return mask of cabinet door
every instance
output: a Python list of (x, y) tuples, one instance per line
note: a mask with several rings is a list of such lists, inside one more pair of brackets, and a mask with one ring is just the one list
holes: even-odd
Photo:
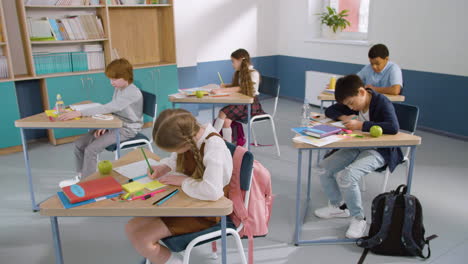
[[(156, 85), (155, 72), (155, 68), (145, 68), (141, 69), (138, 69), (134, 70), (134, 83), (137, 87), (146, 92), (153, 93), (151, 94), (156, 94)], [(144, 123), (150, 122), (154, 121), (152, 117), (145, 114), (144, 117)]]
[(21, 140), (19, 128), (14, 127), (14, 122), (20, 118), (19, 110), (16, 93), (15, 86), (13, 82), (5, 82), (0, 84), (0, 92), (1, 96), (0, 103), (2, 107), (2, 111), (0, 111), (0, 148), (12, 147), (13, 146), (21, 145)]
[(111, 101), (114, 92), (114, 88), (111, 84), (109, 79), (105, 75), (104, 73), (93, 74), (87, 75), (87, 84), (86, 88), (90, 90), (91, 100), (98, 103), (105, 104)]
[(172, 94), (177, 93), (178, 89), (178, 80), (177, 65), (169, 65), (167, 66), (161, 66), (156, 68), (155, 77), (157, 81), (156, 90), (158, 109), (158, 113), (166, 109), (172, 108), (172, 104), (168, 101), (168, 95)]
[[(85, 89), (86, 81), (86, 75), (72, 75), (74, 76), (69, 76), (49, 78), (46, 79), (47, 89), (47, 93), (49, 104), (49, 109), (51, 109), (55, 106), (56, 98), (56, 94), (61, 94), (63, 100), (65, 105), (68, 105), (88, 100), (91, 100), (91, 94), (89, 89)], [(88, 131), (85, 129), (54, 129), (54, 134), (55, 138), (61, 138), (73, 136), (83, 134)]]

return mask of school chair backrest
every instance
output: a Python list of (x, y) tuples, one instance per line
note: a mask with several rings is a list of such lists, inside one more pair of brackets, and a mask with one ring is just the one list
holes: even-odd
[[(250, 188), (252, 174), (254, 157), (252, 153), (248, 151), (243, 156), (240, 175), (241, 189), (247, 192)], [(226, 142), (226, 144), (231, 153), (232, 157), (233, 156), (236, 148), (236, 145), (232, 144), (233, 143)]]
[(409, 132), (413, 134), (416, 130), (419, 114), (419, 108), (415, 106), (407, 104), (401, 103), (393, 103), (398, 120), (400, 128), (400, 130), (404, 130)]
[(157, 102), (156, 99), (156, 95), (150, 93), (142, 90), (140, 90), (143, 96), (143, 113), (153, 118), (156, 116), (157, 106), (156, 107)]
[(260, 94), (267, 95), (275, 98), (274, 109), (272, 115), (274, 117), (276, 112), (279, 95), (280, 89), (280, 81), (278, 78), (267, 76), (262, 75), (261, 78), (259, 86), (259, 90)]

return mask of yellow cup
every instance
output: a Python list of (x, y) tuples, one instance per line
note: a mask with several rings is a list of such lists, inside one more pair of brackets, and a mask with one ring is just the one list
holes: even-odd
[(334, 76), (330, 78), (329, 89), (331, 90), (335, 90), (336, 82), (336, 77)]

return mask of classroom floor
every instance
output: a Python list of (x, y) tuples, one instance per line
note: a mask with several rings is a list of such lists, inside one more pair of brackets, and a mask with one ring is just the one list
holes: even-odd
[[(468, 200), (467, 154), (468, 142), (453, 139), (424, 132), (417, 132), (423, 138), (422, 145), (417, 148), (413, 192), (421, 201), (424, 211), (424, 219), (427, 235), (437, 233), (440, 237), (432, 242), (432, 257), (424, 263), (442, 264), (449, 263), (465, 263), (468, 258), (468, 211), (463, 204)], [(291, 128), (299, 123), (301, 104), (287, 99), (280, 99), (276, 122), (281, 150), (281, 157), (277, 157), (275, 147), (254, 147), (252, 151), (257, 159), (272, 173), (273, 191), (276, 196), (270, 226), (270, 234), (265, 238), (255, 239), (255, 262), (272, 264), (293, 263), (356, 263), (362, 250), (353, 244), (304, 246), (298, 247), (291, 244), (294, 228), (297, 151), (291, 147)], [(1, 180), (0, 189), (0, 264), (49, 264), (55, 262), (49, 219), (31, 211), (22, 152), (0, 157)], [(106, 263), (138, 263), (141, 259), (126, 239), (124, 232), (124, 225), (129, 218), (59, 218), (65, 263), (69, 264)], [(30, 158), (35, 181), (37, 198), (44, 199), (58, 190), (58, 181), (73, 176), (73, 166), (72, 143), (54, 147), (44, 142), (30, 144)], [(343, 236), (347, 226), (347, 220), (320, 221), (310, 214), (304, 227), (303, 238), (307, 239), (316, 236)], [(368, 213), (371, 199), (377, 195), (383, 175), (372, 174), (367, 177), (367, 191), (363, 193), (365, 208)], [(385, 257), (369, 254), (366, 263), (421, 263), (417, 258)], [(210, 251), (209, 245), (203, 245), (192, 251), (191, 263), (220, 263), (207, 257)], [(327, 204), (323, 193), (320, 189), (318, 179), (314, 178), (312, 188), (312, 209)], [(261, 144), (270, 144), (274, 141), (271, 136), (271, 129), (266, 125), (259, 124), (256, 129)], [(394, 188), (405, 180), (404, 167), (400, 167), (390, 178), (388, 188)], [(233, 241), (228, 239), (228, 263), (241, 263), (236, 254)], [(208, 121), (212, 112), (205, 110), (200, 112), (199, 120)], [(112, 159), (112, 153), (101, 154), (101, 159)], [(271, 109), (272, 100), (264, 103), (265, 111)], [(150, 129), (145, 129), (144, 133), (151, 135)]]

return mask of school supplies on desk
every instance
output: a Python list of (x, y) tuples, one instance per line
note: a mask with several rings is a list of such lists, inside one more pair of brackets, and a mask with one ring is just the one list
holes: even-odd
[(157, 181), (159, 180), (154, 180), (148, 177), (147, 176), (148, 167), (159, 165), (159, 162), (152, 159), (148, 159), (148, 161), (144, 160), (126, 165), (124, 166), (115, 168), (114, 170), (119, 173), (133, 181), (129, 183), (122, 185), (122, 188), (128, 192), (135, 192), (141, 190), (145, 188), (151, 191), (167, 186)]
[(151, 166), (145, 153), (143, 149), (144, 148), (140, 148), (141, 151), (144, 157), (147, 164), (149, 170), (152, 175), (154, 172), (154, 171)]
[(331, 135), (337, 134), (342, 131), (341, 130), (341, 129), (336, 127), (323, 124), (322, 125), (318, 125), (311, 127), (309, 127), (302, 131), (306, 134), (306, 135), (318, 138), (322, 138), (327, 137)]
[(224, 84), (223, 80), (219, 72), (218, 71), (218, 76), (220, 80), (221, 84)]
[(165, 189), (161, 189), (153, 192), (138, 196), (134, 197), (133, 197), (129, 200), (135, 200), (139, 199), (146, 200), (150, 198), (159, 193), (166, 191)]
[(108, 199), (114, 198), (119, 196), (122, 192), (120, 192), (108, 195), (105, 196), (92, 199), (76, 203), (71, 203), (68, 199), (66, 195), (62, 192), (57, 192), (58, 197), (60, 201), (65, 209), (68, 209), (79, 206), (96, 202)]
[(168, 200), (179, 192), (179, 189), (177, 189), (173, 191), (167, 195), (156, 201), (151, 205), (158, 205), (158, 206), (162, 204)]
[(95, 198), (117, 193), (122, 191), (122, 187), (118, 181), (111, 176), (108, 176), (103, 178), (82, 182), (69, 186), (62, 188), (63, 192), (71, 203), (76, 203), (88, 200)]
[(73, 110), (76, 111), (80, 111), (92, 108), (99, 106), (102, 106), (102, 104), (98, 103), (88, 103), (84, 104), (80, 104), (72, 105), (68, 106)]
[(142, 183), (137, 181), (135, 181), (125, 184), (122, 185), (123, 190), (124, 190), (129, 193), (132, 193), (140, 191), (144, 189), (145, 188), (145, 184)]
[(318, 138), (307, 136), (297, 136), (293, 138), (293, 142), (294, 141), (298, 143), (304, 143), (319, 147), (320, 147), (339, 141), (343, 139), (343, 137), (339, 135), (333, 135), (323, 138)]

